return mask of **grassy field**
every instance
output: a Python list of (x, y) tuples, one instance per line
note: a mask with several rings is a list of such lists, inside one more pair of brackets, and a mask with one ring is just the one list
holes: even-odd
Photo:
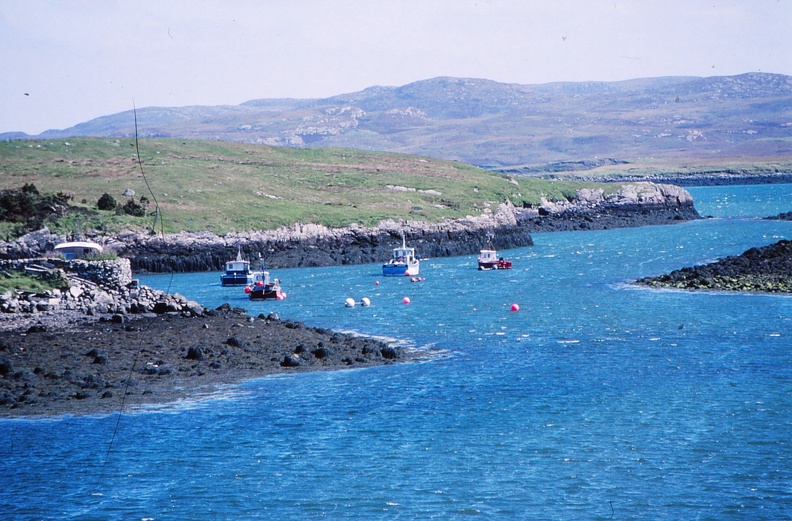
[[(516, 205), (539, 202), (542, 197), (559, 201), (579, 188), (595, 184), (507, 177), (461, 163), (394, 154), (342, 149), (299, 149), (223, 142), (174, 139), (143, 139), (139, 141), (140, 165), (134, 139), (78, 138), (65, 140), (0, 141), (0, 189), (18, 188), (32, 182), (42, 194), (61, 192), (74, 196), (71, 203), (95, 212), (62, 216), (51, 226), (60, 232), (84, 233), (96, 229), (110, 234), (124, 229), (150, 228), (167, 232), (208, 230), (218, 234), (236, 231), (271, 229), (299, 222), (324, 224), (335, 228), (352, 224), (375, 225), (385, 219), (405, 219), (431, 222), (480, 214), (509, 198)], [(137, 218), (96, 209), (99, 198), (106, 192), (122, 204), (130, 198), (122, 195), (125, 190), (134, 190), (136, 202), (143, 196), (149, 201), (147, 218)], [(153, 210), (158, 207), (163, 221), (154, 225)], [(606, 193), (618, 190), (618, 186), (605, 184)]]

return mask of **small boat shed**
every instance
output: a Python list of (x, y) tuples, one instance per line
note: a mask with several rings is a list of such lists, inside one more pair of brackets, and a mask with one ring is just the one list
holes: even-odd
[(103, 250), (102, 246), (92, 242), (79, 241), (75, 242), (66, 242), (55, 245), (54, 252), (61, 255), (67, 260), (78, 259), (82, 259), (89, 256), (100, 254)]

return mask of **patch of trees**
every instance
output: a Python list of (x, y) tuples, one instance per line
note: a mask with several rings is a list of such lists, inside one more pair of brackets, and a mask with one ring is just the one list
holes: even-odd
[(15, 223), (27, 223), (33, 221), (41, 222), (46, 218), (52, 216), (64, 216), (70, 206), (69, 202), (73, 199), (73, 195), (62, 192), (42, 196), (34, 184), (25, 184), (21, 189), (10, 189), (0, 190), (0, 221)]
[[(78, 219), (90, 219), (97, 216), (98, 212), (89, 208), (71, 204), (74, 199), (74, 194), (59, 192), (52, 194), (41, 194), (35, 185), (30, 182), (19, 188), (0, 190), (0, 222), (10, 223), (8, 238), (17, 236), (55, 224), (62, 218), (78, 215)], [(141, 196), (137, 202), (133, 196), (123, 203), (118, 203), (110, 194), (104, 193), (97, 202), (97, 209), (114, 212), (119, 215), (126, 215), (144, 218), (147, 214), (149, 203), (145, 196)]]
[(115, 211), (119, 214), (124, 214), (136, 217), (145, 217), (148, 206), (148, 200), (145, 196), (141, 196), (139, 202), (136, 202), (133, 197), (129, 199), (122, 205), (117, 202), (110, 194), (104, 193), (99, 199), (97, 203), (98, 210), (109, 211)]

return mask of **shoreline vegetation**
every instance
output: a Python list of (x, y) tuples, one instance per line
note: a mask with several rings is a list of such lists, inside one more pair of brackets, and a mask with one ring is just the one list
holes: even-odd
[[(579, 188), (560, 199), (541, 198), (536, 205), (515, 206), (508, 200), (492, 206), (479, 215), (435, 223), (409, 220), (385, 220), (374, 226), (357, 225), (335, 228), (319, 224), (298, 223), (269, 230), (216, 234), (210, 231), (156, 235), (129, 231), (111, 235), (96, 233), (86, 237), (118, 255), (130, 259), (133, 272), (146, 273), (221, 271), (227, 260), (235, 257), (239, 251), (250, 260), (263, 259), (269, 269), (375, 263), (390, 257), (391, 249), (400, 245), (402, 234), (424, 259), (474, 254), (487, 245), (503, 250), (533, 245), (531, 233), (555, 231), (588, 230), (667, 224), (700, 218), (687, 191), (677, 186), (651, 183), (632, 183), (614, 187), (608, 191), (601, 188)], [(11, 241), (0, 241), (0, 258), (17, 259), (43, 256), (68, 238), (44, 227)]]

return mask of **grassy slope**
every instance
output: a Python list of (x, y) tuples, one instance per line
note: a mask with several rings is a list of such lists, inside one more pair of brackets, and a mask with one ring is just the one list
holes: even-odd
[[(269, 229), (298, 222), (342, 226), (353, 224), (374, 225), (386, 218), (431, 221), (477, 215), (507, 199), (518, 205), (524, 202), (537, 203), (542, 196), (559, 200), (584, 184), (519, 178), (516, 185), (509, 178), (457, 162), (386, 153), (376, 153), (345, 149), (299, 149), (221, 142), (174, 139), (140, 139), (141, 175), (133, 139), (71, 138), (67, 140), (0, 141), (0, 189), (15, 188), (33, 182), (41, 193), (67, 192), (74, 195), (74, 203), (95, 209), (101, 194), (108, 193), (121, 203), (127, 199), (121, 195), (127, 188), (161, 206), (165, 232), (209, 230), (219, 234), (235, 231)], [(108, 233), (138, 226), (151, 226), (152, 218), (138, 219), (100, 211), (101, 217), (87, 222), (64, 221), (62, 231), (80, 232), (98, 228)], [(388, 190), (387, 185), (411, 188), (417, 191)], [(604, 185), (607, 192), (617, 190), (616, 186)]]

